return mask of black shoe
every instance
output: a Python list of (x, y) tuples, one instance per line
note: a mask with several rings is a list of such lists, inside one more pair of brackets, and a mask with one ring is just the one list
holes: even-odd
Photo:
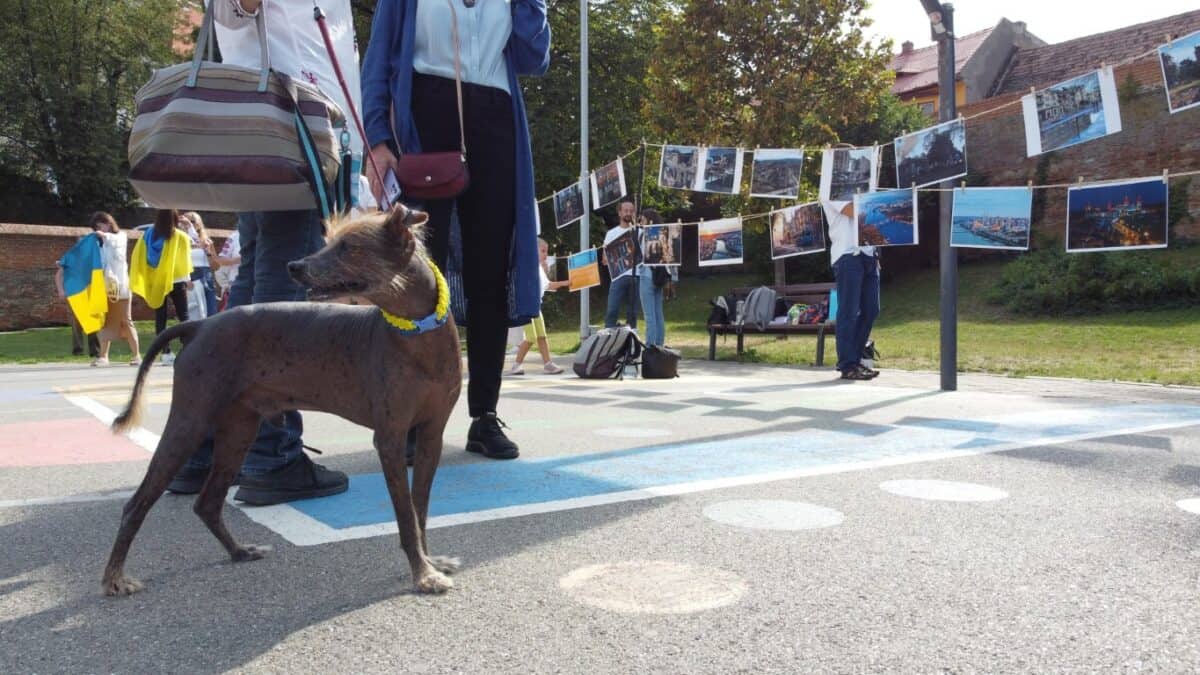
[(879, 376), (880, 371), (867, 367), (863, 365), (858, 366), (869, 378), (869, 379), (873, 379)]
[(513, 459), (519, 456), (519, 447), (505, 435), (502, 429), (508, 427), (493, 413), (488, 413), (473, 421), (468, 433), (467, 451), (481, 454), (489, 459)]
[(291, 463), (270, 473), (254, 475), (242, 475), (239, 489), (233, 499), (255, 506), (265, 506), (303, 499), (328, 496), (341, 493), (348, 489), (348, 478), (344, 473), (327, 469), (315, 463), (304, 454)]
[(199, 493), (210, 471), (210, 467), (195, 467), (185, 465), (174, 477), (168, 485), (167, 491), (174, 494), (189, 495)]
[(857, 365), (851, 367), (844, 371), (842, 370), (841, 379), (846, 380), (863, 381), (872, 379), (872, 376), (867, 373), (861, 365)]

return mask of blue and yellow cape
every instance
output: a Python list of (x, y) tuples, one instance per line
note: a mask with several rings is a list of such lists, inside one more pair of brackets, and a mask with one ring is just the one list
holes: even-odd
[(99, 237), (94, 233), (81, 238), (57, 263), (63, 270), (63, 284), (68, 303), (84, 332), (89, 334), (99, 331), (103, 326), (108, 307)]
[(130, 290), (142, 297), (150, 307), (156, 309), (162, 305), (166, 297), (171, 292), (175, 279), (189, 279), (193, 269), (191, 259), (191, 242), (188, 236), (179, 230), (173, 230), (171, 237), (165, 240), (155, 238), (152, 229), (146, 229), (136, 244), (130, 260)]

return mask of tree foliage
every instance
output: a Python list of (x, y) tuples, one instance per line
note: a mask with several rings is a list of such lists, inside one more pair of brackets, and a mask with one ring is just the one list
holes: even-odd
[(179, 17), (180, 2), (171, 0), (0, 0), (0, 81), (0, 166), (7, 175), (52, 185), (64, 207), (74, 213), (125, 206), (131, 196), (127, 181), (126, 147), (134, 92), (148, 79), (152, 68), (170, 62), (173, 36)]

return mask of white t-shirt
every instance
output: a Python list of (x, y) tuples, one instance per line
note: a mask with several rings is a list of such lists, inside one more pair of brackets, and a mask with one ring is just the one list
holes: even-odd
[[(619, 225), (612, 228), (607, 232), (603, 243), (603, 247), (607, 247), (611, 243), (617, 238), (622, 235), (633, 230), (632, 225), (628, 227), (623, 227)], [(617, 276), (618, 279), (633, 273), (632, 269)]]
[(835, 264), (839, 258), (847, 254), (856, 255), (860, 253), (874, 256), (876, 249), (872, 246), (861, 247), (857, 245), (857, 229), (853, 215), (845, 215), (841, 212), (849, 202), (833, 201), (822, 201), (829, 228), (831, 265)]
[[(230, 287), (236, 278), (240, 265), (223, 265), (215, 272), (216, 282), (221, 288), (226, 289)], [(226, 240), (222, 248), (219, 253), (218, 257), (225, 258), (238, 257), (240, 254), (240, 238), (238, 230), (234, 230), (230, 237)]]
[[(351, 137), (351, 149), (354, 155), (361, 156), (363, 146), (327, 52), (317, 22), (313, 19), (313, 0), (266, 0), (263, 4), (271, 66), (276, 70), (316, 86), (339, 106), (345, 116)], [(224, 62), (258, 69), (261, 60), (254, 15), (244, 12), (238, 0), (214, 0), (214, 15), (219, 47)], [(348, 88), (354, 98), (355, 109), (361, 113), (360, 72), (350, 0), (322, 0), (320, 6), (324, 12), (332, 43)]]

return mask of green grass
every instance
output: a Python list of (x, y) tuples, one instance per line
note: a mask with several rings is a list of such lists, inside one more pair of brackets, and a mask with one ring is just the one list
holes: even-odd
[[(984, 302), (983, 298), (1004, 263), (970, 264), (960, 267), (959, 370), (1018, 376), (1047, 376), (1102, 380), (1119, 380), (1200, 386), (1200, 307), (1062, 317), (1023, 317)], [(934, 269), (885, 283), (882, 293), (883, 311), (873, 333), (887, 369), (935, 370), (939, 367), (938, 276)], [(690, 358), (707, 357), (707, 335), (704, 324), (709, 312), (708, 300), (735, 286), (752, 285), (761, 281), (747, 276), (724, 276), (705, 279), (683, 279), (678, 299), (666, 303), (667, 341)], [(88, 362), (88, 357), (70, 357), (70, 330), (63, 328), (0, 334), (0, 362), (21, 363), (56, 361)], [(797, 336), (784, 340), (753, 335), (746, 339), (746, 361), (776, 364), (812, 365), (815, 355), (815, 337)], [(577, 299), (562, 292), (547, 303), (551, 348), (557, 353), (572, 353), (579, 344)], [(1200, 265), (1200, 246), (1164, 252), (1182, 264)], [(605, 296), (602, 289), (592, 289), (592, 324), (601, 324)], [(718, 359), (735, 358), (735, 339), (718, 340)], [(128, 350), (124, 343), (114, 343), (111, 354), (113, 362), (128, 360)], [(151, 322), (138, 322), (142, 345), (148, 345), (153, 333)], [(836, 360), (833, 339), (827, 340), (827, 365)]]

